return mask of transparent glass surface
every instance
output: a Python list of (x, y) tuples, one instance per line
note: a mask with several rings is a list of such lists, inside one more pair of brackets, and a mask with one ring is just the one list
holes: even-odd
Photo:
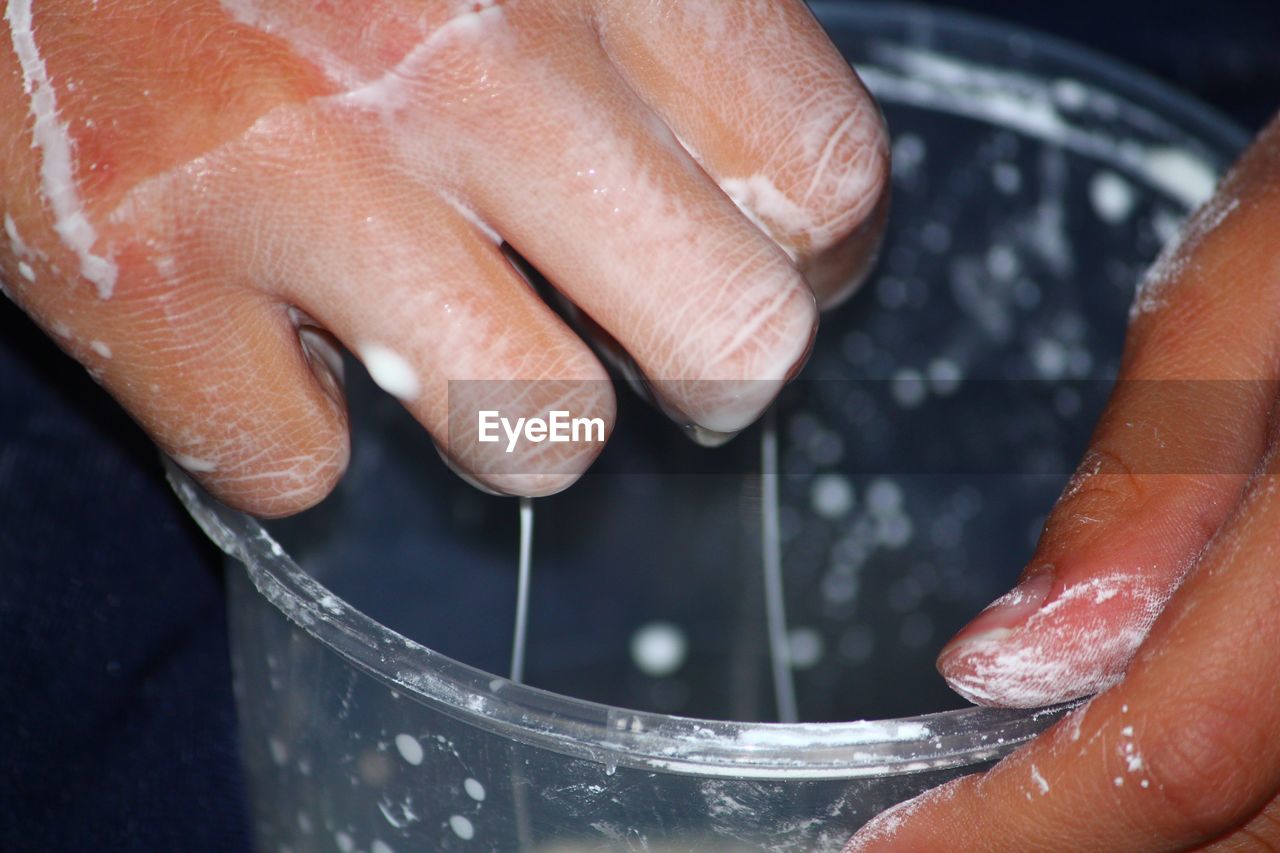
[[(869, 816), (954, 776), (984, 768), (1043, 729), (1062, 712), (973, 709), (949, 692), (931, 665), (946, 637), (1014, 580), (1090, 431), (1115, 371), (1135, 281), (1246, 140), (1231, 124), (1131, 70), (1045, 37), (922, 7), (814, 3), (815, 11), (879, 99), (894, 134), (893, 213), (878, 270), (853, 302), (826, 317), (811, 363), (779, 402), (784, 584), (801, 724), (776, 725), (760, 566), (759, 430), (714, 451), (695, 446), (659, 415), (622, 391), (618, 431), (593, 472), (564, 494), (537, 501), (526, 687), (507, 682), (516, 582), (517, 502), (479, 494), (445, 470), (423, 432), (352, 363), (347, 366), (354, 435), (352, 469), (331, 499), (299, 517), (266, 525), (215, 503), (175, 466), (169, 472), (182, 501), (235, 563), (229, 578), (235, 684), (258, 843), (262, 850), (571, 849), (836, 850)], [(981, 382), (1031, 382), (1048, 392), (970, 427), (949, 422), (934, 407)]]

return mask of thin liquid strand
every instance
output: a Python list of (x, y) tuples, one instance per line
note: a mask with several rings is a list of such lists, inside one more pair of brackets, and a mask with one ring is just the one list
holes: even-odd
[(780, 722), (793, 723), (799, 720), (788, 636), (783, 588), (779, 510), (777, 425), (776, 412), (771, 408), (766, 414), (762, 430), (761, 447), (761, 486), (762, 490), (761, 527), (766, 619), (777, 714)]
[(533, 530), (533, 511), (532, 500), (526, 496), (519, 499), (519, 545), (517, 594), (510, 676), (510, 680), (516, 683), (523, 683), (525, 663), (531, 565), (531, 549)]

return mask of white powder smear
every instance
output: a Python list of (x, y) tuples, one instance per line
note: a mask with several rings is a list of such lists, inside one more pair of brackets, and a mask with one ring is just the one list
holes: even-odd
[(421, 391), (421, 387), (418, 377), (407, 361), (394, 351), (380, 344), (367, 344), (359, 349), (360, 356), (374, 382), (386, 392), (404, 401), (410, 401), (418, 397)]
[(1032, 763), (1030, 771), (1031, 777), (1033, 782), (1036, 786), (1041, 796), (1047, 795), (1050, 790), (1049, 784), (1036, 766)]
[(951, 687), (975, 703), (1016, 707), (1038, 707), (1100, 691), (1117, 682), (1173, 590), (1166, 585), (1159, 588), (1141, 573), (1097, 576), (1065, 590), (1016, 629), (996, 629), (963, 642), (949, 658), (946, 678)]
[(24, 90), (30, 99), (30, 112), (34, 120), (33, 137), (35, 146), (41, 153), (41, 190), (53, 213), (55, 230), (65, 245), (75, 253), (80, 262), (80, 273), (97, 287), (100, 298), (109, 299), (113, 291), (118, 272), (114, 260), (92, 253), (98, 235), (87, 217), (74, 179), (73, 146), (68, 126), (58, 119), (56, 96), (34, 36), (31, 0), (10, 0), (4, 13), (10, 29), (12, 45), (21, 66)]
[(175, 453), (170, 456), (175, 463), (189, 472), (196, 473), (209, 473), (217, 470), (217, 464), (213, 461), (192, 455), (180, 453)]
[(31, 254), (30, 250), (21, 237), (17, 229), (15, 222), (9, 214), (5, 214), (3, 218), (3, 227), (10, 244), (11, 251), (16, 255), (20, 257), (25, 257)]
[(414, 81), (421, 78), (436, 51), (450, 40), (462, 36), (478, 37), (485, 32), (486, 26), (502, 20), (506, 14), (497, 0), (475, 0), (462, 6), (473, 9), (456, 16), (435, 30), (404, 57), (397, 66), (378, 79), (339, 96), (341, 101), (347, 104), (379, 110), (385, 114), (404, 108), (410, 102)]
[(914, 798), (898, 804), (874, 817), (857, 832), (844, 849), (844, 853), (855, 853), (873, 847), (882, 848), (893, 844), (896, 836), (913, 815), (921, 809), (936, 803), (949, 801), (955, 797), (959, 785), (966, 780), (962, 777), (925, 792)]
[(1196, 211), (1170, 240), (1139, 283), (1136, 290), (1130, 313), (1131, 319), (1160, 309), (1166, 304), (1165, 290), (1187, 272), (1191, 257), (1206, 237), (1225, 222), (1239, 207), (1239, 198), (1219, 195)]

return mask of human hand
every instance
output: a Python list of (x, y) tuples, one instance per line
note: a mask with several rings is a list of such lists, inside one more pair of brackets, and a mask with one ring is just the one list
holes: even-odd
[[(318, 4), (297, 0), (41, 2), (8, 0), (0, 61), (0, 268), (11, 296), (121, 402), (162, 447), (223, 500), (265, 516), (295, 513), (325, 496), (346, 468), (348, 440), (336, 336), (362, 358), (376, 381), (401, 400), (441, 446), (448, 444), (447, 382), (459, 379), (540, 380), (533, 409), (558, 405), (612, 423), (615, 403), (603, 369), (588, 347), (528, 288), (498, 245), (505, 240), (620, 345), (656, 386), (664, 408), (682, 422), (729, 433), (753, 422), (804, 358), (816, 326), (816, 308), (846, 296), (874, 253), (886, 193), (888, 153), (882, 120), (866, 92), (799, 0), (759, 2), (599, 0), (432, 0), (426, 3)], [(566, 487), (592, 462), (599, 444), (563, 445), (549, 473), (532, 457), (528, 475), (484, 475), (474, 448), (442, 448), (454, 466), (500, 491), (542, 495)]]
[(981, 704), (1033, 707), (1102, 692), (987, 773), (958, 779), (877, 816), (852, 839), (848, 850), (1174, 850), (1204, 846), (1224, 850), (1271, 850), (1280, 846), (1280, 462), (1277, 381), (1280, 358), (1280, 124), (1274, 121), (1185, 230), (1180, 244), (1159, 260), (1138, 292), (1120, 379), (1079, 472), (1054, 510), (1022, 583), (963, 629), (941, 653), (939, 667), (953, 688)]

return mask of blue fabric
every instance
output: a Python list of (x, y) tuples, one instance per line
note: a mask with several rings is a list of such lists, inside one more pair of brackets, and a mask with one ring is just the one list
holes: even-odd
[[(248, 847), (245, 799), (237, 762), (224, 613), (217, 556), (170, 496), (149, 443), (108, 397), (7, 302), (0, 305), (0, 850), (235, 850)], [(1273, 0), (1219, 0), (1206, 17), (1203, 5), (1119, 1), (1048, 4), (1011, 0), (972, 0), (954, 5), (1060, 34), (1133, 63), (1202, 98), (1250, 128), (1258, 128), (1275, 108), (1280, 85), (1280, 12)]]

